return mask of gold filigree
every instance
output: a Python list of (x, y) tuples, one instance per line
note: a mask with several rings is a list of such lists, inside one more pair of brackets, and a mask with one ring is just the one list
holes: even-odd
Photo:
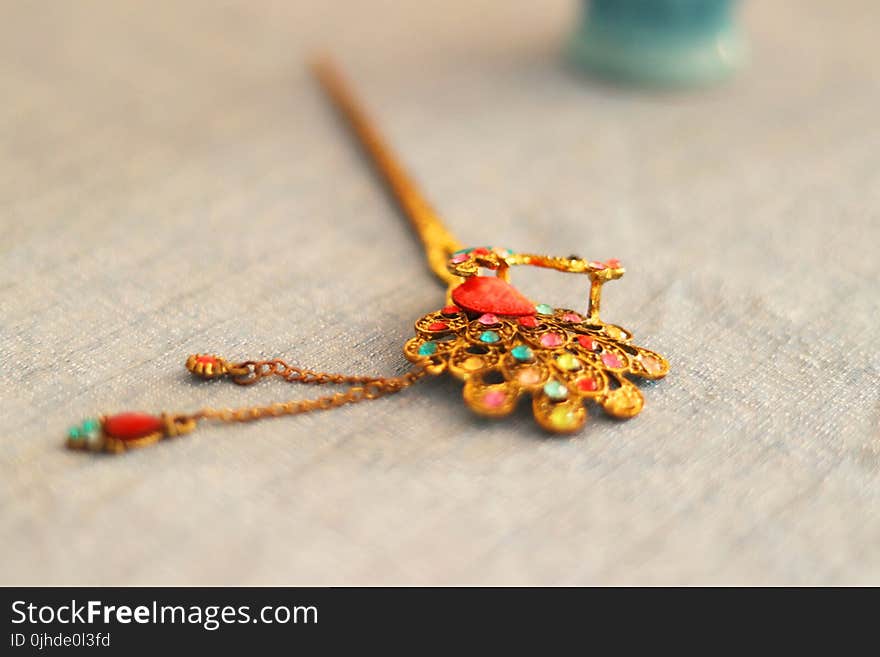
[(669, 371), (667, 360), (655, 352), (633, 344), (631, 333), (622, 327), (602, 321), (598, 314), (602, 284), (621, 277), (625, 270), (617, 260), (603, 262), (515, 253), (491, 247), (479, 247), (454, 253), (447, 266), (455, 278), (479, 276), (482, 269), (493, 270), (506, 281), (509, 266), (523, 264), (588, 275), (591, 283), (587, 315), (565, 308), (551, 308), (539, 303), (532, 314), (513, 316), (452, 306), (424, 315), (415, 323), (416, 335), (404, 345), (405, 357), (436, 375), (447, 371), (464, 382), (463, 397), (469, 408), (487, 417), (502, 417), (512, 412), (521, 396), (531, 395), (534, 415), (539, 425), (552, 432), (567, 433), (580, 429), (588, 418), (584, 403), (592, 400), (615, 418), (631, 418), (644, 408), (643, 393), (629, 378), (662, 379)]

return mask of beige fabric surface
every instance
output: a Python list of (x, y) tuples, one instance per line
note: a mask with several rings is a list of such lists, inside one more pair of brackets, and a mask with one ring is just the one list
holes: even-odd
[[(0, 5), (0, 387), (4, 430), (0, 455), (0, 584), (880, 584), (880, 257), (880, 89), (877, 3), (867, 0), (746, 3), (744, 15), (753, 50), (753, 65), (728, 85), (692, 93), (641, 93), (590, 82), (565, 70), (558, 55), (576, 14), (574, 1), (325, 2), (44, 0)], [(399, 350), (417, 317), (444, 302), (412, 238), (307, 75), (304, 58), (321, 43), (337, 54), (394, 143), (461, 240), (594, 258), (621, 257), (628, 276), (605, 289), (604, 316), (633, 330), (639, 343), (669, 356), (673, 369), (666, 381), (645, 387), (644, 414), (623, 424), (594, 413), (586, 430), (575, 438), (548, 438), (537, 430), (526, 408), (504, 422), (479, 421), (461, 404), (459, 383), (434, 379), (393, 398), (341, 410), (238, 427), (207, 427), (183, 440), (117, 458), (91, 458), (62, 448), (66, 426), (97, 412), (247, 404), (315, 394), (317, 390), (270, 383), (250, 388), (192, 382), (181, 367), (187, 353), (210, 350), (236, 358), (280, 356), (314, 368), (361, 373), (401, 373), (407, 366)], [(583, 303), (583, 282), (559, 275), (517, 273), (525, 293), (564, 307)]]

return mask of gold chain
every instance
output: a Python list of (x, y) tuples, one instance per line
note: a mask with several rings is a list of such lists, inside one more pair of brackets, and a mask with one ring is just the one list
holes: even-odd
[(398, 392), (410, 386), (426, 374), (425, 370), (418, 366), (400, 377), (374, 377), (354, 376), (314, 371), (295, 367), (279, 359), (264, 361), (248, 361), (236, 364), (228, 364), (222, 359), (214, 357), (219, 367), (211, 372), (201, 374), (190, 366), (193, 356), (187, 364), (190, 370), (204, 378), (217, 378), (215, 371), (221, 371), (238, 385), (250, 385), (268, 376), (277, 376), (289, 382), (313, 384), (354, 384), (348, 390), (317, 398), (273, 403), (268, 405), (237, 408), (204, 408), (187, 417), (193, 420), (209, 419), (224, 422), (246, 422), (266, 418), (300, 414), (320, 410), (326, 410), (377, 398)]
[(337, 373), (319, 372), (291, 365), (280, 359), (258, 361), (246, 361), (232, 365), (227, 365), (228, 374), (232, 377), (233, 382), (239, 385), (251, 385), (266, 377), (277, 376), (289, 382), (319, 385), (326, 384), (361, 384), (372, 383), (383, 380), (385, 377), (377, 377), (339, 374)]

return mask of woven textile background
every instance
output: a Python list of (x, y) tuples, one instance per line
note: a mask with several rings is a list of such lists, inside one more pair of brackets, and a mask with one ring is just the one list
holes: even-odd
[[(641, 93), (592, 82), (564, 70), (559, 54), (577, 9), (573, 1), (330, 2), (41, 0), (3, 3), (0, 12), (0, 382), (3, 433), (0, 455), (0, 584), (698, 584), (880, 583), (880, 82), (876, 1), (746, 2), (744, 16), (751, 38), (753, 64), (730, 84), (693, 93)], [(629, 266), (626, 278), (605, 288), (604, 316), (633, 330), (639, 343), (667, 355), (674, 369), (666, 381), (646, 387), (643, 415), (622, 424), (595, 413), (581, 436), (550, 439), (536, 428), (526, 407), (505, 422), (480, 421), (463, 406), (458, 382), (433, 379), (394, 397), (341, 410), (244, 426), (205, 428), (182, 440), (116, 458), (96, 458), (63, 449), (66, 426), (97, 412), (247, 404), (314, 395), (319, 390), (272, 383), (249, 388), (193, 382), (181, 367), (188, 352), (212, 351), (236, 358), (280, 356), (316, 369), (394, 375), (407, 369), (400, 350), (418, 316), (444, 303), (414, 240), (306, 73), (305, 57), (319, 45), (330, 45), (398, 150), (462, 241), (598, 258), (619, 257)], [(586, 289), (579, 277), (517, 271), (524, 293), (564, 307), (581, 305)]]

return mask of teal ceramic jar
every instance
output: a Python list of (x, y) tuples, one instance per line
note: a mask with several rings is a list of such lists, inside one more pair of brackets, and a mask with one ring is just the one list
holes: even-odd
[(695, 85), (713, 82), (726, 76), (739, 67), (745, 59), (745, 44), (735, 16), (736, 0), (585, 0), (581, 21), (570, 45), (569, 56), (575, 66), (614, 80), (650, 85), (675, 86)]

